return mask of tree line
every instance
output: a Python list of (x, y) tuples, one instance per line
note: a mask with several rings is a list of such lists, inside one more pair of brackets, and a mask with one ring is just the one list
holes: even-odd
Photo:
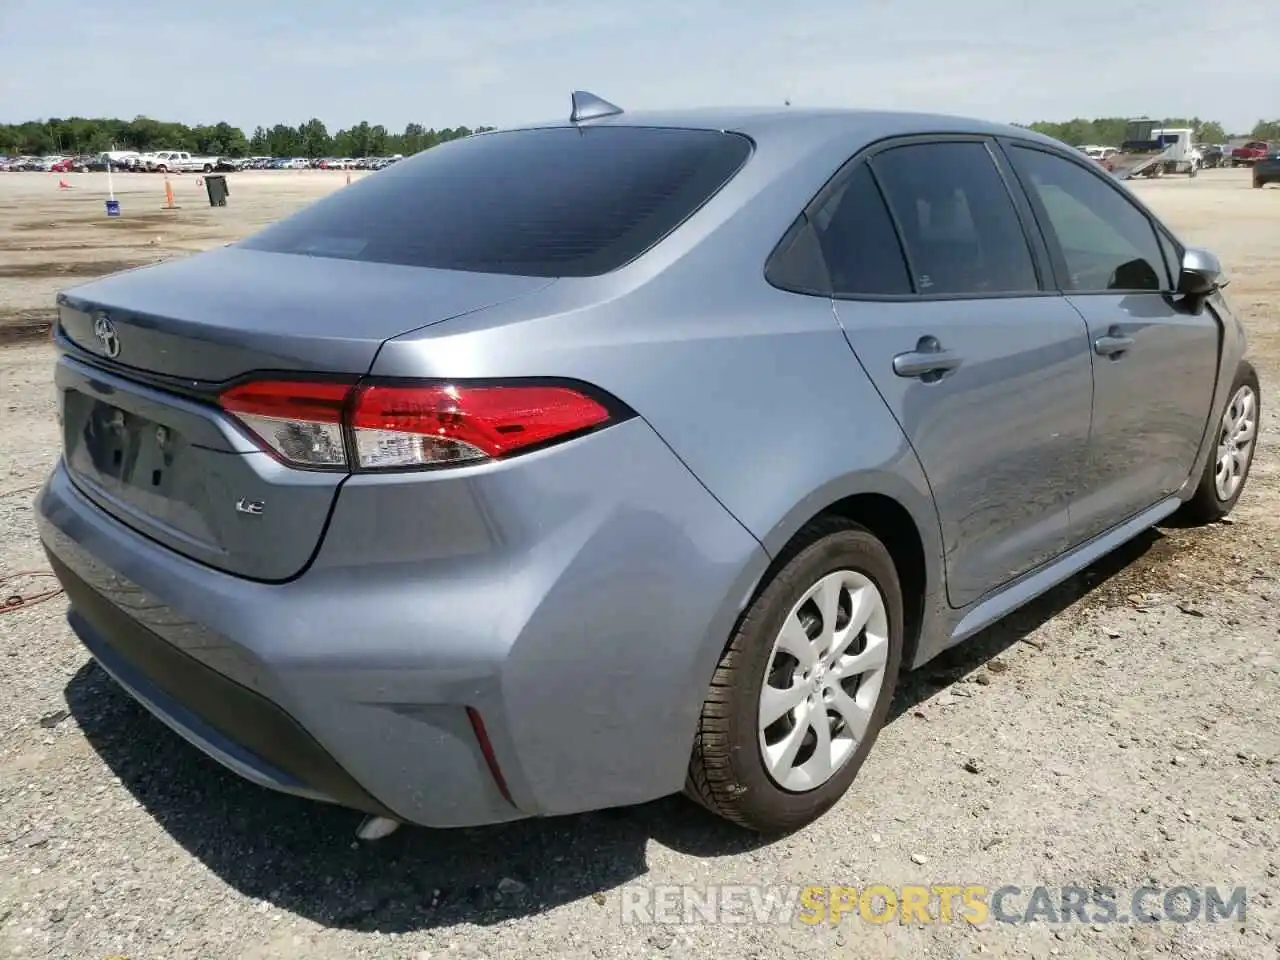
[[(1022, 125), (1072, 145), (1090, 144), (1104, 146), (1119, 146), (1124, 140), (1128, 118), (1109, 117), (1090, 119), (1079, 118), (1063, 122), (1043, 121)], [(1239, 135), (1270, 141), (1280, 141), (1280, 120), (1259, 120), (1249, 133), (1229, 135), (1220, 122), (1195, 118), (1151, 118), (1162, 126), (1173, 128), (1193, 128), (1198, 143), (1225, 143)]]
[(411, 122), (400, 133), (392, 133), (384, 125), (361, 122), (331, 135), (322, 121), (314, 118), (294, 127), (282, 123), (269, 128), (258, 126), (251, 135), (225, 122), (192, 126), (139, 116), (131, 120), (100, 118), (58, 118), (0, 126), (0, 155), (95, 154), (110, 150), (145, 152), (164, 149), (185, 150), (203, 155), (232, 157), (259, 156), (316, 158), (330, 156), (353, 157), (411, 154), (440, 143), (495, 128), (482, 126), (435, 129)]
[[(58, 118), (0, 126), (0, 155), (96, 154), (108, 150), (133, 150), (144, 152), (161, 149), (177, 149), (212, 156), (356, 157), (414, 153), (437, 144), (494, 128), (485, 126), (436, 129), (410, 122), (401, 133), (392, 133), (384, 125), (362, 122), (330, 134), (322, 120), (313, 118), (295, 127), (284, 124), (256, 128), (250, 135), (226, 122), (192, 126), (140, 116), (130, 120), (99, 118)], [(1070, 144), (1120, 145), (1128, 119), (1113, 117), (1055, 122), (1043, 121), (1022, 125)], [(1231, 139), (1219, 122), (1197, 118), (1165, 118), (1159, 122), (1168, 127), (1192, 127), (1200, 143), (1221, 143)], [(1247, 136), (1280, 142), (1280, 119), (1258, 122)]]

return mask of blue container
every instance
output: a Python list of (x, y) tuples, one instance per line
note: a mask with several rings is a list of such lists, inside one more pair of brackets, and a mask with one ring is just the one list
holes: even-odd
[(120, 217), (120, 204), (118, 200), (106, 200), (105, 203), (106, 213), (108, 217)]

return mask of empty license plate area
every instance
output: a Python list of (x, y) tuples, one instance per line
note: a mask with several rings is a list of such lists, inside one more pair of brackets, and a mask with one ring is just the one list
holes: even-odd
[(178, 548), (221, 553), (220, 538), (206, 513), (211, 484), (217, 486), (230, 463), (243, 457), (225, 448), (228, 442), (211, 414), (179, 398), (168, 399), (146, 388), (97, 377), (81, 377), (78, 370), (61, 370), (59, 378), (65, 463), (80, 487), (103, 509), (123, 521)]
[(63, 409), (69, 422), (78, 421), (81, 426), (73, 454), (72, 468), (93, 477), (105, 486), (119, 488), (138, 488), (166, 498), (171, 494), (182, 464), (189, 454), (186, 439), (173, 427), (80, 394), (71, 394)]

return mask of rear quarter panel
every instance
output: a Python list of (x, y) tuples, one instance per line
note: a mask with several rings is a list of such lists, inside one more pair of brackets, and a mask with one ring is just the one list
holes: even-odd
[[(399, 337), (385, 344), (370, 372), (376, 376), (467, 378), (550, 376), (580, 379), (611, 392), (643, 417), (720, 503), (775, 556), (808, 519), (842, 498), (865, 492), (889, 496), (911, 512), (923, 542), (931, 591), (941, 585), (939, 529), (927, 484), (914, 454), (845, 341), (829, 299), (782, 292), (764, 281), (763, 268), (769, 253), (803, 206), (860, 144), (835, 133), (829, 141), (804, 153), (777, 139), (759, 148), (743, 173), (664, 244), (618, 273), (588, 280), (562, 280), (528, 298)], [(719, 648), (726, 637), (705, 639)]]

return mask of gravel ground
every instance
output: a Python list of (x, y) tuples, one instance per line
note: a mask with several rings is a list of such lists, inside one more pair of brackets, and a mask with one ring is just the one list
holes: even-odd
[[(268, 793), (226, 773), (150, 718), (92, 664), (67, 629), (62, 596), (0, 616), (0, 954), (57, 958), (358, 957), (940, 957), (1276, 957), (1280, 951), (1280, 717), (1280, 630), (1280, 443), (1275, 416), (1267, 409), (1251, 483), (1231, 522), (1200, 530), (1163, 526), (906, 679), (888, 725), (849, 796), (819, 824), (768, 845), (727, 827), (680, 798), (599, 814), (452, 833), (407, 829), (369, 846), (353, 843), (356, 814)], [(621, 923), (623, 896), (637, 884), (868, 884), (972, 884), (1248, 887), (1245, 921), (1111, 925), (875, 925), (852, 916), (836, 926), (739, 924), (654, 926)], [(0, 203), (0, 277), (0, 313), (15, 317), (47, 306), (46, 278), (19, 265), (124, 261), (216, 244), (338, 185), (335, 178), (234, 178), (227, 211), (183, 210), (151, 246), (85, 240), (95, 230), (147, 231), (94, 225), (88, 178), (73, 199), (34, 185), (37, 175), (0, 176), (0, 201), (27, 190), (19, 203)], [(1248, 324), (1266, 401), (1280, 383), (1280, 192), (1251, 190), (1242, 171), (1218, 171), (1138, 187), (1186, 239), (1217, 248), (1235, 278), (1229, 293)], [(47, 570), (35, 539), (30, 501), (58, 452), (48, 345), (29, 343), (0, 348), (0, 575)], [(164, 194), (158, 180), (140, 178), (125, 212)], [(4, 593), (36, 594), (51, 581), (29, 574), (6, 583)]]

